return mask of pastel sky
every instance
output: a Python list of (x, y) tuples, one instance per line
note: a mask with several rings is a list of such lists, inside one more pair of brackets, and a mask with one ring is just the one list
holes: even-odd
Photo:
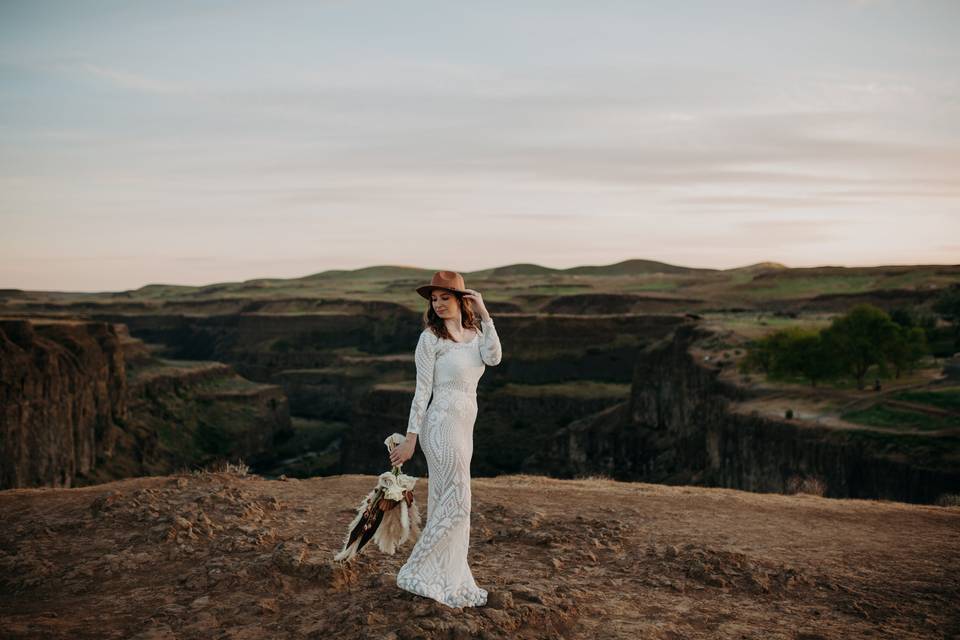
[(0, 288), (117, 291), (156, 282), (198, 284), (262, 277), (295, 277), (328, 269), (393, 264), (466, 271), (524, 261), (560, 268), (640, 258), (696, 267), (730, 268), (770, 259), (790, 266), (960, 263), (960, 3), (955, 0), (500, 1), (174, 1), (3, 1), (0, 5)]

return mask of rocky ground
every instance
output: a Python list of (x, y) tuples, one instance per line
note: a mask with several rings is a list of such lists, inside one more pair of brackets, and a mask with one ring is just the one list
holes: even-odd
[[(398, 589), (393, 580), (411, 545), (388, 557), (371, 545), (350, 566), (332, 562), (357, 504), (374, 483), (374, 476), (347, 475), (305, 480), (268, 480), (229, 471), (131, 479), (83, 488), (0, 491), (0, 627), (5, 638), (271, 639), (282, 638), (725, 638), (737, 639), (946, 638), (960, 635), (960, 508), (752, 493), (733, 490), (519, 476), (474, 479), (470, 561), (477, 583), (491, 591), (488, 607), (456, 610)], [(427, 478), (420, 480), (415, 494), (426, 517)]]

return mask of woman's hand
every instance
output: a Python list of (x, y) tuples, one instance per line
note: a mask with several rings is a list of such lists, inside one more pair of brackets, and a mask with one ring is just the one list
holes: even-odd
[(471, 289), (465, 289), (466, 293), (462, 296), (468, 298), (472, 301), (473, 309), (480, 315), (481, 319), (485, 319), (489, 318), (489, 313), (485, 306), (482, 296), (478, 291)]
[(413, 456), (416, 444), (415, 435), (413, 439), (409, 438), (395, 447), (390, 453), (390, 459), (392, 467), (397, 467), (403, 464)]

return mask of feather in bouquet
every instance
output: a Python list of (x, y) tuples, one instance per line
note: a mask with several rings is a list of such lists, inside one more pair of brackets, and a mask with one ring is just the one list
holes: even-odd
[[(408, 540), (419, 536), (421, 520), (418, 506), (414, 499), (413, 491), (417, 478), (402, 474), (400, 465), (380, 475), (376, 486), (362, 501), (355, 517), (348, 527), (342, 550), (335, 555), (334, 560), (345, 561), (353, 559), (371, 539), (386, 554), (393, 555), (398, 547)], [(404, 440), (404, 435), (394, 433), (383, 441), (389, 452)]]

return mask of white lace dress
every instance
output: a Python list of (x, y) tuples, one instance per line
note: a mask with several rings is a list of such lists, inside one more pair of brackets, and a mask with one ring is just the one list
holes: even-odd
[(486, 365), (498, 365), (501, 359), (501, 345), (492, 320), (481, 321), (481, 330), (473, 339), (462, 343), (438, 338), (427, 328), (421, 333), (415, 352), (417, 375), (416, 389), (411, 408), (407, 432), (418, 433), (418, 439), (428, 464), (428, 506), (427, 521), (407, 561), (399, 570), (396, 581), (398, 586), (407, 591), (436, 600), (450, 607), (479, 606), (486, 604), (488, 592), (477, 586), (467, 561), (470, 535), (471, 489), (470, 467), (473, 450), (473, 428), (477, 414), (476, 389)]

